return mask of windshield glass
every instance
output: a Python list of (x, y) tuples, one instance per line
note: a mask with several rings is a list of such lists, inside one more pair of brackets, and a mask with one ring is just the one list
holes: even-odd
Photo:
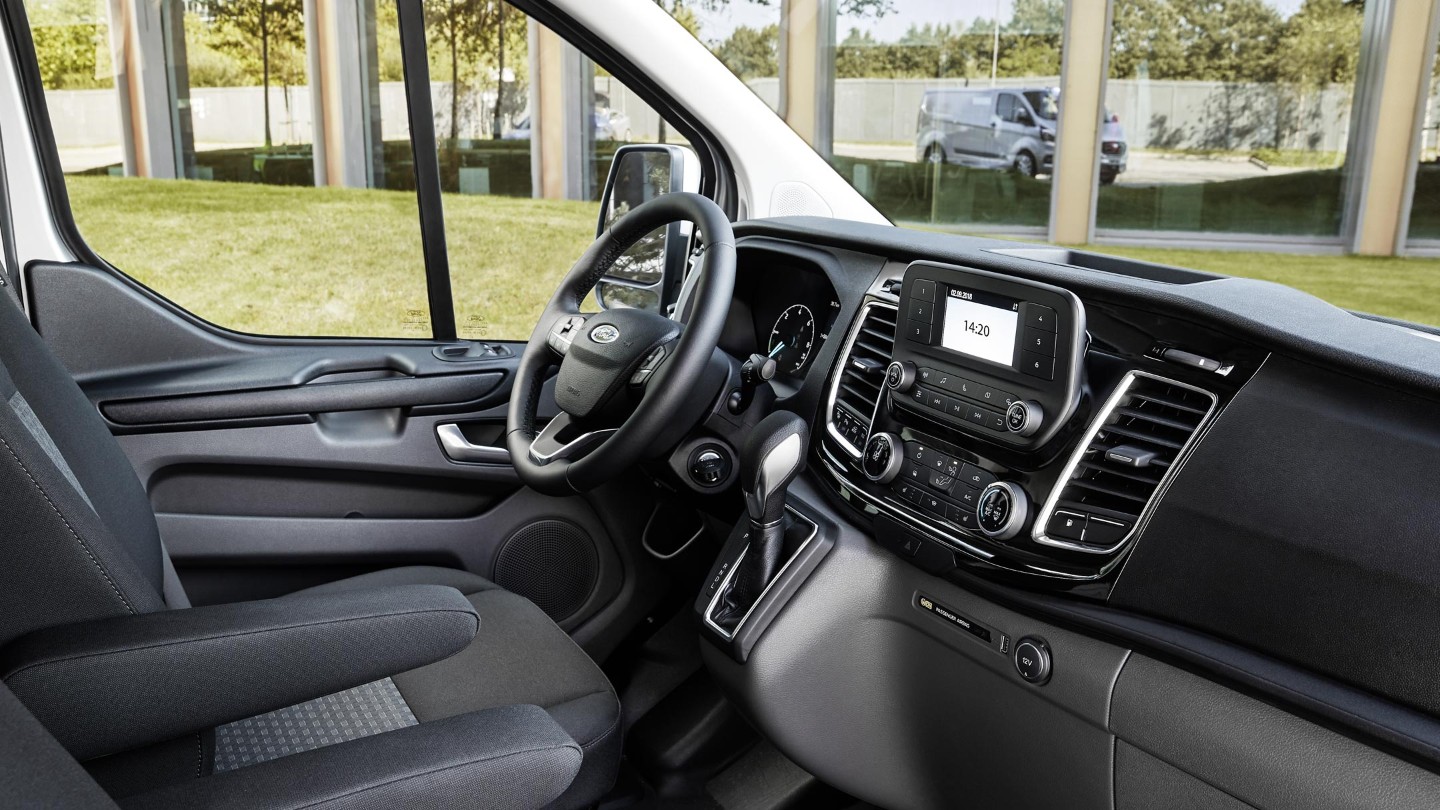
[[(833, 3), (784, 3), (768, 0), (661, 0), (682, 23), (896, 226), (1051, 242), (1066, 217), (1079, 216), (1079, 233), (1091, 233), (1089, 248), (1234, 275), (1258, 276), (1302, 288), (1346, 308), (1440, 324), (1440, 260), (1383, 261), (1342, 254), (1440, 254), (1440, 123), (1440, 70), (1422, 77), (1433, 51), (1404, 76), (1360, 76), (1368, 54), (1383, 52), (1389, 22), (1365, 19), (1379, 4), (1339, 0), (1246, 0), (1216, 4), (1193, 0), (1114, 0), (1107, 53), (1090, 20), (1068, 20), (1084, 34), (1066, 37), (1065, 0), (837, 0)], [(1414, 124), (1385, 127), (1364, 109), (1384, 85), (1414, 98)], [(1062, 64), (1070, 87), (1101, 86), (1098, 122), (1059, 116)], [(1366, 184), (1368, 155), (1414, 154), (1413, 183)], [(1095, 153), (1065, 153), (1081, 165), (1056, 184), (1057, 145), (1069, 132), (1098, 133)], [(1362, 154), (1352, 161), (1351, 144), (1362, 144)]]
[(1032, 91), (1024, 92), (1025, 99), (1029, 102), (1031, 107), (1040, 118), (1051, 121), (1058, 120), (1058, 105), (1056, 97), (1052, 93), (1045, 91)]

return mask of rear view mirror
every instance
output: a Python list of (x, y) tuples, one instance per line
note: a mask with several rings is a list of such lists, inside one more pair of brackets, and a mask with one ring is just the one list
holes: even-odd
[[(660, 311), (675, 298), (674, 292), (684, 275), (690, 245), (691, 223), (673, 223), (649, 234), (620, 257), (596, 287), (596, 296), (602, 308), (633, 308)], [(626, 145), (616, 149), (602, 197), (597, 236), (632, 209), (662, 194), (698, 190), (700, 177), (698, 158), (689, 148), (675, 145)]]

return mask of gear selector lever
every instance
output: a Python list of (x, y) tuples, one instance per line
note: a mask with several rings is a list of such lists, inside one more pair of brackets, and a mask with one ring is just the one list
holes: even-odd
[(712, 621), (727, 632), (733, 632), (774, 578), (781, 566), (785, 540), (785, 500), (788, 486), (804, 468), (809, 436), (807, 423), (796, 414), (780, 411), (768, 416), (754, 427), (742, 448), (740, 476), (749, 519), (748, 544), (726, 589), (716, 604)]

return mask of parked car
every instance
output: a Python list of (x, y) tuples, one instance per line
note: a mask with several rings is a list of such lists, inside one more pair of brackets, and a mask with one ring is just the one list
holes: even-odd
[[(606, 108), (597, 108), (594, 114), (594, 138), (598, 141), (614, 141), (629, 142), (632, 138), (630, 119), (623, 112)], [(514, 127), (501, 136), (506, 140), (529, 140), (531, 136), (530, 116), (526, 115), (516, 122)]]
[[(916, 159), (933, 163), (952, 163), (983, 168), (1012, 169), (1027, 176), (1050, 173), (1053, 167), (1059, 107), (1059, 91), (1053, 88), (976, 89), (960, 88), (925, 91), (917, 118)], [(1125, 170), (1128, 149), (1119, 119), (1106, 109), (1102, 128), (1100, 182), (1110, 184)]]

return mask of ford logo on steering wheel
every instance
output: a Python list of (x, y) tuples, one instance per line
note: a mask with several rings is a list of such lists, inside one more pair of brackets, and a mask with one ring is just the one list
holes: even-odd
[(606, 344), (611, 343), (618, 339), (620, 335), (618, 328), (609, 324), (603, 324), (596, 327), (591, 331), (590, 336), (591, 340), (597, 343)]

